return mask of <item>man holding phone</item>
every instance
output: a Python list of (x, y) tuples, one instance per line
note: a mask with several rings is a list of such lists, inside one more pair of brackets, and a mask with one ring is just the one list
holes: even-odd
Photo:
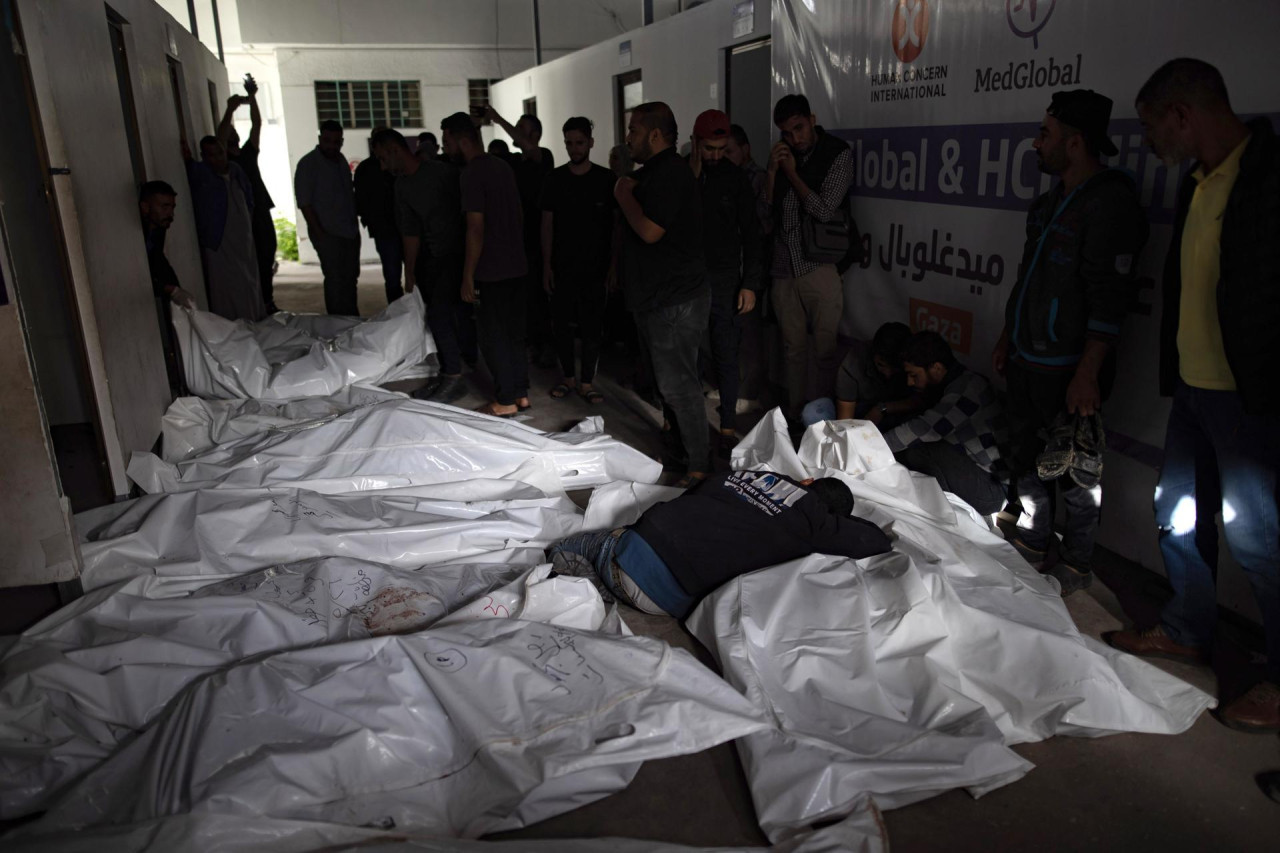
[(774, 236), (772, 303), (781, 328), (789, 402), (787, 413), (789, 422), (798, 429), (812, 378), (808, 372), (808, 334), (813, 331), (818, 397), (831, 395), (838, 363), (837, 330), (843, 310), (843, 285), (835, 264), (807, 258), (802, 233), (803, 221), (832, 222), (840, 217), (853, 175), (854, 164), (847, 143), (827, 134), (819, 127), (805, 95), (786, 95), (775, 104), (773, 119), (783, 138), (771, 150), (766, 177), (766, 196), (773, 210)]

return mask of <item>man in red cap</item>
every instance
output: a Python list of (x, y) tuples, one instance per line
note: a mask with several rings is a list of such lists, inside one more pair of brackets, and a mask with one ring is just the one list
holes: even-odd
[(756, 195), (746, 173), (724, 156), (730, 140), (730, 121), (726, 114), (718, 110), (707, 110), (699, 115), (695, 122), (689, 161), (700, 189), (703, 221), (703, 245), (712, 297), (709, 323), (712, 372), (720, 393), (719, 421), (720, 431), (719, 451), (726, 459), (737, 441), (735, 416), (739, 387), (739, 354), (745, 315), (753, 310), (763, 283), (759, 226), (756, 214)]

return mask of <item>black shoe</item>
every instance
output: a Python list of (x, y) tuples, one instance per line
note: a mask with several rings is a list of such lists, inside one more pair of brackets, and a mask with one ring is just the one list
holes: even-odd
[(422, 400), (430, 400), (435, 393), (442, 385), (445, 377), (437, 376), (430, 379), (421, 387), (410, 392), (410, 396), (415, 399)]
[(1061, 587), (1061, 596), (1064, 598), (1079, 590), (1087, 589), (1093, 582), (1093, 573), (1087, 570), (1083, 571), (1078, 570), (1066, 563), (1060, 561), (1044, 572), (1058, 580)]
[(441, 381), (428, 399), (432, 402), (444, 404), (451, 404), (465, 396), (468, 392), (467, 381), (460, 376), (455, 377), (443, 377)]
[(722, 431), (717, 434), (716, 442), (717, 452), (720, 458), (727, 460), (731, 458), (732, 451), (737, 445), (739, 440), (735, 432), (731, 432), (727, 433)]

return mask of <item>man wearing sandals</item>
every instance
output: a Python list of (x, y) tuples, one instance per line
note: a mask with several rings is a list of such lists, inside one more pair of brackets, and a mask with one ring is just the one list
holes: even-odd
[(569, 118), (563, 125), (563, 136), (569, 163), (554, 170), (548, 177), (541, 196), (542, 284), (550, 300), (555, 352), (562, 369), (563, 380), (551, 389), (552, 398), (563, 398), (575, 389), (575, 333), (582, 343), (576, 390), (588, 403), (602, 403), (603, 397), (592, 385), (602, 344), (607, 293), (606, 284), (613, 259), (613, 238), (616, 204), (612, 194), (616, 178), (610, 170), (591, 162), (593, 124), (584, 116)]
[[(1035, 461), (1045, 447), (1045, 432), (1063, 412), (1088, 417), (1098, 412), (1114, 377), (1114, 347), (1134, 289), (1134, 268), (1149, 231), (1132, 175), (1101, 165), (1100, 156), (1118, 153), (1107, 134), (1112, 101), (1090, 89), (1055, 92), (1034, 143), (1040, 169), (1062, 180), (1034, 202), (1028, 216), (1021, 277), (1009, 295), (1004, 330), (992, 354), (992, 370), (1007, 377), (1013, 473), (1022, 510), (1013, 544), (1033, 566), (1058, 578), (1065, 596), (1092, 583), (1091, 563), (1101, 504), (1101, 484), (1087, 488), (1068, 475), (1046, 483), (1038, 475)], [(1066, 508), (1066, 522), (1057, 563), (1047, 566), (1053, 535), (1055, 481)]]
[(477, 305), (477, 325), (481, 352), (495, 383), (495, 401), (480, 409), (481, 413), (508, 418), (529, 407), (528, 355), (525, 346), (526, 277), (528, 270), (523, 244), (521, 203), (513, 171), (505, 161), (484, 152), (478, 128), (467, 113), (455, 113), (441, 122), (445, 153), (456, 162), (465, 163), (461, 178), (461, 201), (465, 219), (465, 251), (460, 295), (464, 302)]

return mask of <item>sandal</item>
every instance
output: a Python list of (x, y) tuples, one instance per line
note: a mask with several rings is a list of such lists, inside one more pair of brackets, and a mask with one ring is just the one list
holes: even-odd
[(573, 389), (568, 385), (564, 383), (559, 383), (552, 387), (549, 393), (550, 396), (555, 399), (562, 399), (568, 396)]
[(531, 402), (527, 402), (522, 404), (518, 402), (516, 404), (518, 412), (523, 412), (528, 410), (532, 408)]
[(508, 419), (513, 418), (519, 413), (519, 409), (511, 412), (499, 412), (496, 407), (499, 404), (491, 403), (474, 410), (478, 413), (500, 418)]
[(603, 402), (605, 398), (602, 393), (594, 389), (582, 390), (577, 391), (584, 401), (590, 404), (598, 404)]
[(674, 487), (686, 490), (698, 485), (706, 479), (706, 474), (696, 473), (689, 473), (673, 484)]

